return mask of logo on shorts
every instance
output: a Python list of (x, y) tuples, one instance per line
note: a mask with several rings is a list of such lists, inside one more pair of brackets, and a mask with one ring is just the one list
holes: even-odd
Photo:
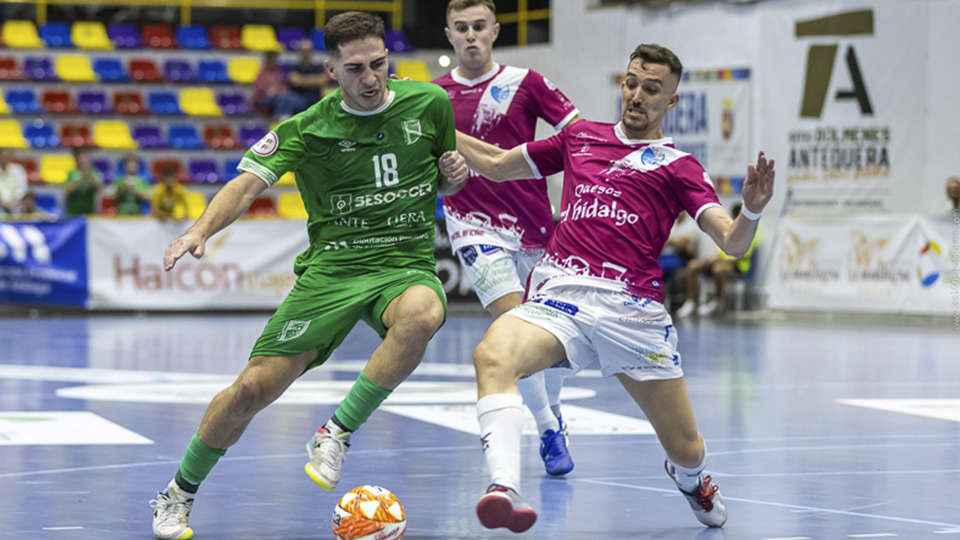
[(330, 200), (331, 202), (331, 210), (333, 214), (346, 214), (352, 211), (352, 195), (332, 195)]
[(251, 147), (252, 152), (258, 156), (265, 157), (272, 155), (277, 149), (279, 144), (278, 137), (274, 131), (270, 131), (259, 141)]
[(541, 298), (533, 299), (533, 302), (542, 303), (546, 306), (556, 309), (569, 315), (574, 316), (578, 313), (579, 309), (577, 306), (556, 300), (550, 299), (544, 300)]
[(419, 119), (405, 120), (402, 125), (405, 140), (407, 145), (410, 145), (416, 142), (422, 136), (421, 127)]
[(478, 255), (476, 249), (472, 246), (467, 246), (459, 249), (459, 254), (463, 261), (467, 266), (472, 266), (475, 262)]
[(296, 321), (292, 320), (287, 322), (283, 329), (278, 336), (278, 341), (289, 341), (297, 338), (303, 335), (312, 321)]

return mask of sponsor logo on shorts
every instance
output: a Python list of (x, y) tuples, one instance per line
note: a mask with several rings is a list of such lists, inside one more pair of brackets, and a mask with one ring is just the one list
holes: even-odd
[(574, 316), (578, 313), (579, 309), (577, 306), (567, 303), (556, 300), (550, 299), (546, 300), (538, 299), (534, 302), (540, 302), (542, 301), (544, 305), (559, 310), (572, 316)]
[(419, 119), (415, 119), (411, 120), (407, 120), (403, 122), (402, 126), (404, 134), (404, 138), (407, 145), (410, 145), (416, 142), (422, 136), (421, 127)]
[(258, 156), (265, 157), (270, 156), (277, 150), (279, 143), (277, 134), (273, 131), (270, 131), (259, 141), (251, 147), (252, 152)]
[(286, 324), (278, 337), (278, 341), (289, 341), (297, 338), (303, 335), (312, 321), (299, 321), (291, 320)]
[(559, 317), (559, 313), (555, 310), (535, 303), (528, 303), (530, 302), (519, 305), (513, 309), (519, 313), (524, 313), (535, 316), (544, 316), (555, 319)]
[(489, 254), (498, 252), (501, 248), (497, 246), (487, 245), (479, 245), (480, 249), (483, 254)]
[(637, 369), (671, 369), (680, 365), (679, 356), (678, 354), (662, 350), (658, 350), (642, 348), (634, 349), (634, 353), (636, 354), (638, 359), (645, 360), (653, 366), (641, 367)]
[(473, 285), (478, 294), (482, 295), (494, 287), (510, 281), (514, 277), (513, 267), (508, 259), (500, 259), (484, 265), (482, 273)]
[(464, 263), (468, 266), (472, 266), (476, 261), (478, 255), (476, 249), (472, 246), (468, 246), (461, 248), (458, 252), (460, 256)]

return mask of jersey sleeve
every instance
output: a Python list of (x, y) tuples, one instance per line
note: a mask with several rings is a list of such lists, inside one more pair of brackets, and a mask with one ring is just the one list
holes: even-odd
[(278, 125), (247, 151), (237, 169), (242, 172), (249, 172), (261, 178), (269, 187), (274, 185), (286, 172), (296, 170), (307, 157), (306, 147), (301, 136), (300, 123), (302, 115), (297, 115)]
[(456, 150), (456, 134), (455, 119), (451, 101), (447, 93), (438, 86), (439, 92), (436, 99), (437, 119), (437, 134), (435, 150), (437, 157), (448, 151)]
[(721, 206), (715, 190), (715, 186), (707, 173), (695, 159), (688, 157), (677, 162), (677, 177), (678, 181), (677, 196), (682, 207), (696, 222), (703, 211), (712, 206)]
[(551, 125), (557, 131), (564, 127), (573, 117), (579, 114), (578, 110), (570, 100), (548, 79), (531, 69), (525, 82), (530, 85), (530, 90), (535, 98), (533, 102), (539, 107), (538, 116)]
[(559, 173), (564, 167), (565, 132), (561, 132), (549, 138), (523, 144), (522, 149), (524, 157), (534, 173), (535, 178), (540, 179), (553, 174)]

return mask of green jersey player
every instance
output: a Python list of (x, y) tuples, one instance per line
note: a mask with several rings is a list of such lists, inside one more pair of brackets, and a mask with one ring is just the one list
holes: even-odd
[[(233, 384), (213, 398), (175, 476), (154, 503), (153, 531), (160, 539), (188, 539), (193, 535), (187, 520), (198, 487), (228, 447), (236, 443), (253, 416), (275, 400), (304, 372), (323, 363), (360, 319), (369, 324), (383, 339), (334, 415), (308, 442), (307, 475), (327, 490), (335, 489), (351, 434), (419, 364), (429, 340), (444, 321), (446, 304), (443, 290), (434, 270), (434, 220), (437, 195), (458, 191), (468, 174), (464, 160), (455, 151), (456, 140), (452, 107), (445, 91), (429, 83), (389, 80), (383, 23), (377, 16), (350, 11), (332, 18), (323, 30), (328, 54), (327, 71), (341, 88), (301, 114), (282, 123), (249, 150), (239, 166), (241, 173), (221, 190), (198, 221), (167, 248), (163, 263), (169, 271), (186, 252), (200, 258), (207, 239), (242, 215), (252, 201), (286, 172), (293, 170), (308, 213), (309, 248), (295, 261), (296, 285), (269, 322), (253, 349), (248, 365)], [(441, 175), (438, 162), (449, 175)]]

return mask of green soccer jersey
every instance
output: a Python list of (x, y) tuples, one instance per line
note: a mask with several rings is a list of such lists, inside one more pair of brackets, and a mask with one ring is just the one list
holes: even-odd
[(422, 82), (388, 80), (388, 100), (379, 109), (367, 112), (352, 110), (343, 103), (341, 90), (337, 90), (304, 112), (280, 124), (247, 152), (238, 169), (250, 172), (272, 185), (286, 172), (293, 171), (308, 214), (307, 224), (310, 247), (298, 256), (295, 269), (298, 275), (309, 265), (342, 266), (407, 267), (434, 272), (434, 234), (437, 194), (440, 178), (438, 159), (445, 152), (457, 148), (452, 107), (446, 92), (437, 85)]

